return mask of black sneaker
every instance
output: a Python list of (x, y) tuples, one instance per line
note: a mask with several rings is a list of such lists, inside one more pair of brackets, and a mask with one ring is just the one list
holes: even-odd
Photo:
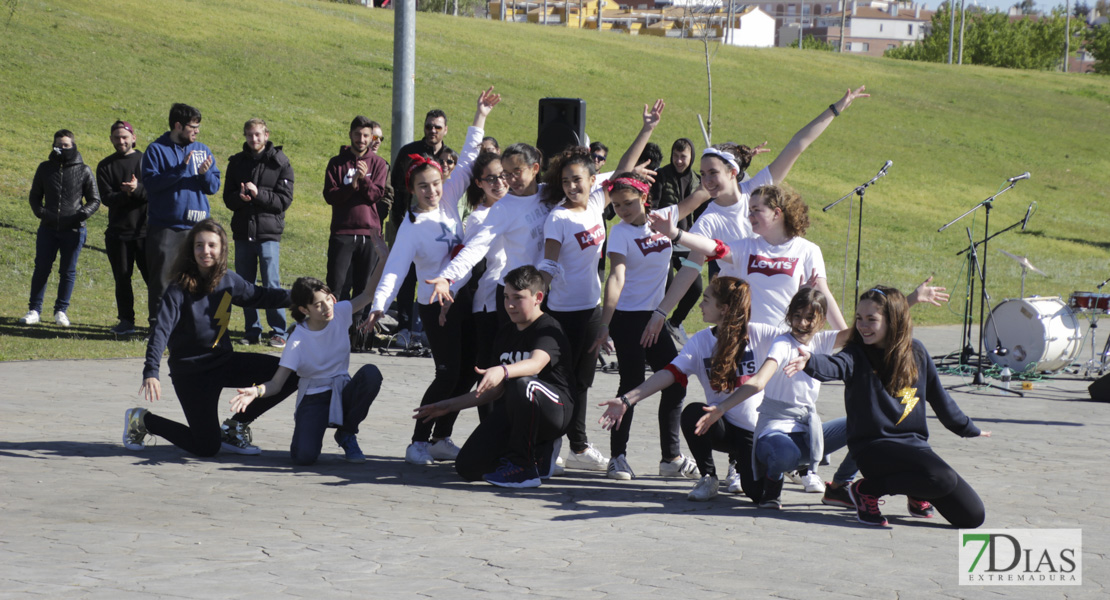
[(784, 483), (782, 479), (777, 480), (768, 478), (764, 480), (762, 497), (758, 505), (760, 508), (777, 510), (781, 509), (781, 493)]
[(519, 466), (504, 458), (496, 471), (483, 476), (484, 480), (491, 484), (499, 487), (518, 488), (526, 488), (539, 487), (541, 483), (540, 475), (534, 465), (528, 468)]
[(856, 508), (849, 494), (848, 485), (837, 487), (833, 487), (833, 483), (826, 483), (825, 491), (821, 501), (824, 505), (834, 506), (851, 509)]
[(919, 500), (911, 497), (907, 497), (907, 505), (908, 511), (911, 516), (922, 518), (934, 518), (934, 509), (930, 502), (923, 500)]
[(864, 479), (859, 479), (848, 486), (849, 494), (857, 512), (857, 520), (862, 523), (874, 526), (886, 526), (888, 523), (881, 513), (879, 506), (881, 502), (878, 497), (860, 493), (859, 488)]

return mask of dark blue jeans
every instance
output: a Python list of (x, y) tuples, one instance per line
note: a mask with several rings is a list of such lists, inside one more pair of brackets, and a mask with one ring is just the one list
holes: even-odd
[(57, 296), (54, 306), (54, 312), (64, 311), (68, 309), (76, 278), (76, 268), (80, 252), (86, 240), (87, 230), (83, 225), (77, 230), (58, 230), (40, 225), (37, 232), (35, 264), (32, 277), (29, 305), (29, 310), (41, 312), (44, 299), (46, 285), (55, 260), (60, 254)]
[[(331, 400), (331, 391), (305, 395), (295, 412), (295, 426), (290, 448), (291, 457), (294, 463), (300, 465), (310, 465), (316, 462), (321, 452), (323, 437), (329, 425), (329, 412)], [(383, 380), (382, 374), (376, 366), (367, 364), (361, 367), (343, 390), (342, 394), (343, 410), (343, 425), (337, 428), (336, 436), (342, 433), (357, 434), (359, 424), (366, 418), (369, 408), (380, 391)]]
[[(253, 242), (244, 240), (236, 240), (234, 257), (236, 273), (252, 284), (261, 279), (262, 286), (269, 288), (281, 287), (279, 262), (280, 242), (276, 241)], [(266, 319), (272, 333), (281, 337), (286, 338), (286, 317), (284, 308), (266, 309)], [(262, 330), (257, 308), (244, 308), (245, 332), (247, 338), (257, 340), (261, 338)]]

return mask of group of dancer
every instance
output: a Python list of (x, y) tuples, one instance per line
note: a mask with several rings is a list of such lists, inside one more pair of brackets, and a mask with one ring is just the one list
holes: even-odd
[[(348, 461), (363, 462), (356, 434), (384, 380), (372, 364), (349, 376), (350, 327), (374, 328), (412, 265), (417, 272), (417, 306), (434, 358), (435, 373), (422, 398), (405, 460), (416, 465), (452, 459), (460, 476), (504, 487), (533, 487), (565, 468), (603, 470), (616, 481), (636, 478), (627, 458), (635, 405), (659, 392), (660, 476), (697, 480), (688, 499), (702, 502), (717, 496), (721, 486), (712, 451), (727, 453), (730, 467), (725, 486), (768, 509), (782, 508), (783, 479), (799, 471), (815, 478), (818, 464), (835, 450), (849, 447), (830, 484), (819, 486), (824, 503), (854, 508), (861, 523), (884, 526), (879, 497), (905, 494), (911, 516), (932, 517), (935, 509), (956, 527), (978, 527), (986, 514), (974, 489), (929, 448), (924, 404), (931, 405), (944, 426), (963, 437), (987, 436), (948, 397), (925, 348), (913, 339), (909, 305), (948, 298), (927, 279), (907, 297), (892, 287), (876, 286), (861, 295), (851, 328), (827, 286), (822, 250), (807, 239), (808, 205), (783, 183), (798, 158), (844, 110), (867, 93), (851, 89), (798, 132), (768, 166), (749, 178), (745, 172), (757, 151), (733, 143), (709, 147), (700, 156), (701, 184), (680, 202), (649, 210), (654, 172), (638, 163), (665, 111), (663, 101), (644, 107), (641, 130), (612, 173), (599, 174), (590, 149), (572, 147), (551, 158), (540, 180), (542, 155), (528, 143), (513, 144), (499, 154), (481, 150), (486, 120), (501, 99), (491, 88), (484, 91), (451, 175), (431, 156), (411, 156), (404, 179), (414, 200), (390, 250), (378, 241), (382, 256), (361, 295), (340, 302), (320, 280), (302, 276), (289, 291), (257, 287), (227, 270), (227, 238), (218, 222), (206, 219), (190, 231), (149, 342), (141, 392), (150, 401), (160, 397), (159, 367), (164, 349), (187, 426), (135, 407), (125, 413), (124, 445), (138, 451), (153, 433), (198, 456), (212, 456), (222, 449), (255, 454), (248, 424), (291, 394), (298, 393), (291, 456), (298, 465), (316, 461), (329, 426)], [(232, 306), (290, 308), (297, 322), (281, 357), (233, 352), (226, 331)], [(587, 410), (599, 349), (611, 341), (619, 364), (618, 397), (599, 403), (605, 410), (599, 421), (610, 436), (608, 459), (588, 439)], [(702, 318), (712, 326), (695, 334), (679, 349), (663, 328), (670, 311), (689, 293), (707, 259), (718, 267), (701, 297)], [(846, 417), (821, 423), (816, 404), (821, 380), (844, 380)], [(458, 411), (477, 406), (480, 423), (461, 448), (451, 440)], [(221, 389), (238, 388), (230, 406), (236, 415), (222, 425), (217, 414)], [(707, 402), (683, 405), (689, 377), (698, 378)], [(604, 251), (610, 263), (604, 286), (597, 267)], [(689, 248), (676, 273), (672, 272), (672, 253)], [(604, 211), (610, 205), (619, 220), (607, 231)], [(369, 305), (369, 317), (359, 325), (354, 316)], [(241, 444), (222, 444), (230, 428)], [(691, 456), (682, 455), (679, 436), (684, 437)], [(470, 212), (464, 222), (459, 207), (463, 199)], [(688, 217), (707, 204), (691, 227)], [(570, 452), (560, 457), (564, 435)]]

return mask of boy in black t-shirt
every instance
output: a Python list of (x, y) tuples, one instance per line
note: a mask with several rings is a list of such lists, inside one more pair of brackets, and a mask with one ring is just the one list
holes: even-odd
[(481, 479), (501, 487), (536, 487), (554, 470), (561, 443), (573, 415), (573, 400), (568, 391), (573, 382), (569, 364), (570, 350), (568, 341), (557, 321), (542, 311), (544, 283), (539, 271), (528, 264), (505, 275), (504, 300), (511, 321), (498, 332), (493, 346), (499, 365), (486, 369), (475, 369), (483, 376), (476, 390), (467, 394), (416, 408), (414, 418), (428, 420), (450, 412), (493, 402), (490, 413), (471, 434), (455, 461), (457, 473), (469, 482)]

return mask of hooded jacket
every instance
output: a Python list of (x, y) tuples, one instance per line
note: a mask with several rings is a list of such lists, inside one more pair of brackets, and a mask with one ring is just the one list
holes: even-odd
[[(293, 200), (294, 173), (290, 163), (281, 146), (274, 146), (269, 140), (262, 152), (256, 157), (252, 149), (244, 142), (243, 151), (232, 156), (229, 160), (224, 183), (223, 202), (233, 212), (231, 227), (234, 240), (254, 242), (280, 241), (284, 226), (284, 214), (289, 208)], [(243, 201), (240, 197), (240, 183), (252, 182), (258, 189), (256, 197), (249, 201)]]
[(220, 186), (220, 172), (215, 163), (202, 175), (198, 173), (199, 164), (188, 159), (193, 152), (207, 156), (212, 154), (210, 149), (202, 143), (195, 142), (182, 146), (173, 141), (170, 132), (166, 133), (149, 146), (143, 156), (141, 179), (147, 191), (148, 207), (148, 224), (149, 228), (183, 230), (188, 229), (210, 215), (208, 196), (216, 193)]
[(101, 202), (92, 170), (85, 164), (75, 144), (71, 149), (64, 150), (60, 153), (52, 150), (49, 159), (39, 164), (33, 179), (29, 197), (31, 209), (43, 226), (60, 231), (65, 230), (79, 230), (87, 219), (99, 208)]

